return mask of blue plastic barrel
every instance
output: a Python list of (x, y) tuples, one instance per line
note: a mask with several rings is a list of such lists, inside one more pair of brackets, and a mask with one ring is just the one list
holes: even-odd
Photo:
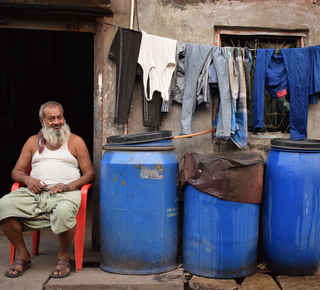
[(292, 141), (290, 140), (276, 139), (271, 141), (271, 150), (268, 156), (266, 166), (265, 177), (264, 194), (262, 206), (262, 213), (261, 234), (265, 261), (268, 268), (272, 271), (279, 274), (295, 276), (312, 275), (318, 271), (320, 258), (320, 202), (319, 198), (320, 192), (320, 140), (314, 140)]
[(260, 205), (234, 202), (222, 200), (214, 196), (200, 191), (190, 185), (186, 186), (184, 198), (184, 215), (183, 238), (183, 268), (190, 273), (200, 276), (212, 278), (221, 278), (225, 279), (243, 277), (252, 274), (256, 271), (257, 262), (258, 244), (259, 211)]
[(100, 198), (101, 248), (101, 262), (100, 266), (104, 271), (123, 274), (142, 274), (161, 273), (177, 268), (176, 262), (178, 247), (178, 187), (177, 183), (178, 167), (178, 161), (173, 151), (174, 147), (171, 140), (151, 141), (135, 144), (136, 140), (131, 139), (130, 135), (125, 135), (126, 145), (109, 144), (104, 146), (105, 152), (100, 163)]

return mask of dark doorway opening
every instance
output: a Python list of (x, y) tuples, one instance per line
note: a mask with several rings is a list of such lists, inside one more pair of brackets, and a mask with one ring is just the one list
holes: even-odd
[(0, 176), (1, 196), (9, 192), (12, 184), (11, 172), (19, 156), (22, 146), (30, 136), (36, 134), (41, 128), (38, 115), (40, 105), (49, 100), (54, 100), (61, 103), (64, 108), (66, 121), (69, 125), (72, 132), (82, 137), (85, 140), (92, 158), (93, 152), (93, 91), (94, 69), (94, 34), (90, 33), (66, 32), (34, 30), (6, 29), (0, 29), (1, 50), (0, 55), (0, 90), (1, 110), (0, 119), (1, 125), (0, 152), (1, 172)]

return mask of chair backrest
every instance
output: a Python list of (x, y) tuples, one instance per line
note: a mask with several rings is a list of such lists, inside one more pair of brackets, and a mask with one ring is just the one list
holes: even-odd
[(32, 168), (31, 164), (30, 164), (26, 172), (27, 175), (31, 175), (30, 174)]

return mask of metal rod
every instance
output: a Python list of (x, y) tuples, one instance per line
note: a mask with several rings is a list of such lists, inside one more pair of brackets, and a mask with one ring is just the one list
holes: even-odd
[(204, 131), (196, 133), (185, 135), (175, 136), (170, 139), (175, 139), (188, 138), (204, 134), (216, 131), (216, 130), (217, 129), (214, 128)]

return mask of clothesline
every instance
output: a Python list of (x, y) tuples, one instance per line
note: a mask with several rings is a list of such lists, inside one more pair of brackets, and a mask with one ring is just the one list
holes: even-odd
[[(127, 124), (133, 94), (137, 65), (139, 63), (142, 77), (143, 110), (143, 126), (153, 127), (161, 125), (161, 112), (169, 112), (174, 101), (182, 105), (181, 118), (181, 130), (180, 135), (187, 135), (192, 134), (192, 118), (195, 107), (201, 103), (210, 104), (210, 84), (217, 84), (219, 91), (219, 102), (214, 123), (216, 130), (216, 138), (231, 139), (239, 148), (245, 148), (247, 141), (247, 99), (251, 97), (250, 74), (251, 65), (249, 48), (221, 47), (210, 45), (190, 43), (148, 34), (147, 33), (119, 27), (110, 49), (109, 58), (116, 61), (117, 69), (117, 79), (116, 102), (114, 120), (115, 124)], [(257, 51), (254, 84), (254, 129), (263, 125), (263, 107), (266, 88), (276, 92), (275, 99), (285, 96), (290, 92), (290, 115), (291, 139), (296, 140), (306, 138), (308, 100), (317, 101), (316, 93), (320, 92), (320, 77), (318, 66), (320, 55), (320, 46), (296, 49), (282, 49), (283, 53), (278, 55), (274, 53), (277, 49), (256, 48), (251, 50)], [(266, 78), (276, 80), (276, 88), (270, 87), (274, 83), (265, 83)], [(302, 70), (304, 74), (297, 74), (295, 68)], [(166, 75), (159, 75), (159, 71), (166, 71)], [(281, 64), (281, 72), (275, 64)], [(282, 79), (287, 85), (282, 88)], [(167, 65), (175, 62), (175, 66)], [(304, 90), (299, 93), (300, 86)]]
[[(113, 27), (118, 28), (122, 28), (135, 31), (139, 31), (140, 33), (140, 30), (136, 30), (132, 29), (119, 26), (109, 23), (99, 20), (97, 20), (97, 22), (112, 26)], [(264, 50), (266, 48), (256, 48), (258, 49), (250, 48), (248, 47), (249, 50), (252, 51)], [(279, 51), (281, 49), (275, 49), (275, 51)], [(242, 47), (237, 47), (240, 48), (244, 48)], [(237, 46), (232, 46), (235, 47)]]

